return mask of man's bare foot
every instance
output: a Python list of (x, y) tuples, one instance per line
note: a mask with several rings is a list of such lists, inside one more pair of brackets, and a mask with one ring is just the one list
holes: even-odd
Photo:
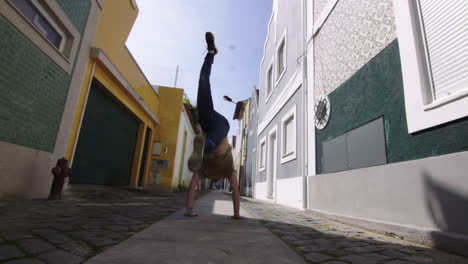
[(192, 211), (191, 211), (184, 213), (184, 216), (189, 217), (194, 217), (198, 216), (198, 214)]
[(235, 215), (231, 217), (232, 219), (236, 220), (240, 220), (247, 219), (245, 217), (238, 215), (237, 216)]

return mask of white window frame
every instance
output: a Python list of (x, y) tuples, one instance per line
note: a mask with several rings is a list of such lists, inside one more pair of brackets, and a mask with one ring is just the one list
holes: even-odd
[[(261, 172), (266, 170), (266, 159), (267, 149), (266, 140), (266, 136), (264, 136), (260, 141), (258, 146), (259, 150), (258, 154), (259, 156), (258, 161), (258, 171)], [(263, 150), (262, 148), (262, 144), (263, 145), (265, 146)], [(263, 162), (263, 167), (262, 165)], [(262, 155), (263, 153), (263, 157)]]
[(80, 32), (76, 28), (70, 19), (57, 3), (58, 0), (32, 0), (31, 2), (62, 38), (61, 44), (58, 48), (50, 42), (37, 25), (27, 19), (21, 11), (9, 0), (0, 1), (0, 13), (14, 26), (31, 41), (43, 52), (66, 72), (71, 74), (73, 70), (73, 66), (76, 59), (76, 55), (81, 38)]
[[(266, 97), (265, 102), (267, 103), (271, 97), (275, 88), (275, 72), (274, 65), (274, 61), (273, 58), (269, 65), (266, 72)], [(271, 89), (272, 90), (268, 91), (268, 84), (269, 72), (271, 69), (271, 81), (270, 79), (271, 85)]]
[(395, 13), (395, 21), (397, 29), (402, 71), (404, 89), (405, 105), (407, 118), (408, 132), (413, 133), (468, 116), (468, 89), (462, 91), (453, 95), (442, 98), (431, 102), (432, 98), (431, 93), (431, 85), (427, 77), (427, 65), (424, 45), (421, 40), (421, 30), (418, 17), (417, 9), (412, 5), (413, 1), (399, 0), (393, 0)]
[[(47, 42), (63, 54), (66, 42), (68, 41), (68, 39), (65, 33), (57, 24), (55, 21), (44, 8), (41, 3), (40, 4), (38, 0), (30, 0), (32, 5), (36, 8), (39, 13), (41, 14), (60, 36), (63, 39), (61, 39), (59, 47), (57, 47), (53, 44), (50, 41), (47, 37), (43, 35)], [(34, 21), (32, 22), (33, 26), (42, 34), (44, 34), (44, 28), (43, 28)]]
[[(286, 40), (287, 32), (285, 29), (278, 45), (276, 46), (275, 59), (276, 60), (275, 67), (274, 71), (276, 75), (275, 81), (275, 85), (274, 86), (276, 87), (282, 79), (286, 72), (287, 68), (287, 42)], [(283, 72), (278, 72), (279, 60), (279, 53), (278, 55), (279, 50), (282, 45), (284, 45), (283, 48), (283, 59), (284, 67), (282, 71)]]
[[(280, 159), (281, 164), (294, 160), (297, 158), (297, 114), (296, 116), (297, 109), (296, 111), (297, 107), (295, 104), (283, 117), (281, 120), (281, 161)], [(286, 127), (286, 122), (291, 119), (289, 118), (293, 118), (293, 126), (294, 130), (293, 145), (294, 146), (293, 151), (289, 153), (285, 153), (286, 145), (286, 135), (285, 131)]]

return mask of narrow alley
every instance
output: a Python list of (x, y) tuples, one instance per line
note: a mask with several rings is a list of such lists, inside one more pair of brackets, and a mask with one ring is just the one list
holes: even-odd
[(0, 264), (221, 264), (225, 263), (254, 264), (468, 264), (468, 19), (468, 0), (133, 0), (0, 0)]

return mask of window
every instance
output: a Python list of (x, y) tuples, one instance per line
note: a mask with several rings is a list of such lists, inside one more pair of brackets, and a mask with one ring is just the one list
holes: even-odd
[(259, 171), (264, 171), (266, 166), (265, 167), (266, 161), (266, 139), (265, 137), (261, 140), (260, 144), (259, 159)]
[(39, 0), (9, 0), (17, 9), (52, 45), (60, 51), (64, 51), (65, 41), (65, 34), (53, 21), (38, 1)]
[(281, 164), (295, 159), (296, 157), (296, 105), (290, 111), (286, 113), (281, 122), (282, 126), (282, 134), (281, 155)]
[(466, 1), (462, 0), (444, 1), (427, 0), (407, 1), (394, 0), (395, 15), (400, 53), (408, 130), (410, 134), (468, 116), (468, 65), (466, 61), (466, 48), (468, 44), (467, 17)]
[(285, 139), (284, 147), (284, 151), (283, 155), (286, 156), (291, 155), (294, 151), (294, 143), (293, 145), (295, 131), (294, 126), (294, 121), (295, 121), (293, 116), (291, 116), (284, 124), (285, 129), (284, 130), (284, 141)]
[(432, 101), (436, 101), (446, 97), (468, 89), (468, 63), (466, 63), (466, 47), (468, 43), (467, 21), (468, 11), (465, 0), (454, 0), (453, 2), (442, 4), (437, 0), (416, 0), (419, 18), (420, 30), (424, 40), (423, 43), (427, 65)]
[(383, 118), (378, 119), (373, 121), (346, 133), (333, 139), (323, 143), (322, 157), (323, 173), (328, 173), (367, 167), (387, 164), (385, 139), (384, 132)]
[(0, 2), (0, 15), (2, 16), (46, 55), (58, 65), (61, 69), (70, 74), (73, 72), (73, 68), (81, 39), (81, 35), (69, 16), (63, 10), (58, 2), (62, 0), (5, 0)]
[(279, 46), (277, 56), (278, 61), (277, 66), (277, 78), (279, 79), (285, 69), (285, 41), (283, 38), (283, 40)]
[(271, 94), (273, 89), (273, 67), (271, 64), (267, 72), (267, 78), (266, 76), (267, 86), (267, 101)]

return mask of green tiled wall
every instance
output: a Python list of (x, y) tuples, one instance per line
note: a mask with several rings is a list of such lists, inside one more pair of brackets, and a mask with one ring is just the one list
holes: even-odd
[(57, 2), (68, 16), (70, 19), (80, 32), (83, 32), (84, 28), (85, 28), (89, 12), (90, 7), (91, 5), (90, 0), (57, 0)]
[(29, 147), (40, 150), (52, 152), (64, 107), (70, 81), (70, 75), (65, 72), (3, 17), (0, 14), (0, 136), (0, 140)]
[(399, 51), (397, 39), (357, 72), (349, 79), (329, 95), (332, 109), (331, 117), (328, 126), (323, 130), (316, 130), (317, 148), (317, 174), (322, 173), (322, 147), (323, 143), (381, 116), (384, 117), (387, 151), (387, 159), (389, 163), (393, 163), (464, 151), (468, 151), (468, 118), (449, 123), (414, 134), (408, 134)]

